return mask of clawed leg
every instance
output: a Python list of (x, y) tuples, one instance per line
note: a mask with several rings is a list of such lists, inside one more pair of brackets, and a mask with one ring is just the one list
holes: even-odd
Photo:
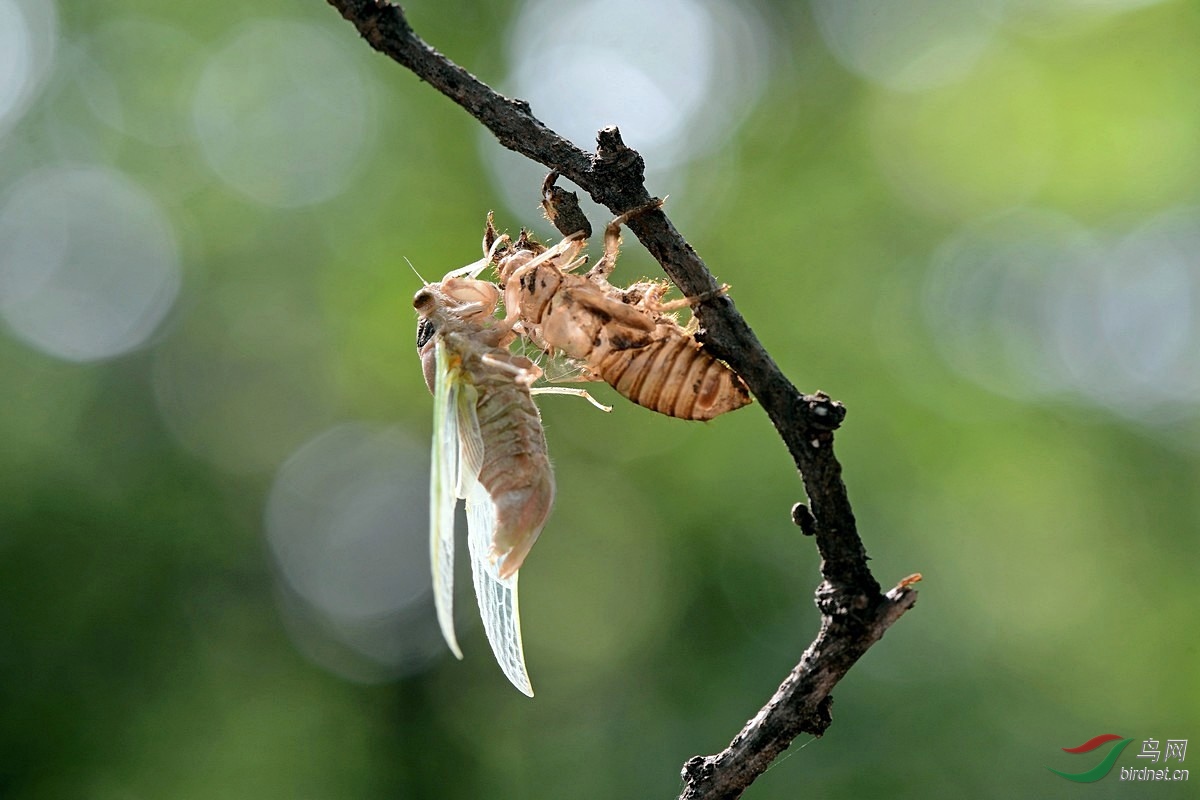
[[(544, 374), (542, 368), (524, 356), (512, 355), (505, 357), (499, 357), (492, 354), (483, 354), (481, 358), (484, 364), (512, 375), (519, 382), (529, 386)], [(583, 397), (598, 409), (611, 413), (612, 407), (604, 405), (593, 398), (586, 390), (559, 386), (534, 387), (530, 386), (530, 395), (547, 394), (569, 395)]]
[(620, 228), (630, 219), (647, 212), (660, 209), (666, 200), (655, 198), (650, 202), (629, 211), (615, 218), (606, 226), (604, 241), (605, 245), (604, 254), (594, 267), (585, 274), (588, 279), (599, 282), (605, 282), (615, 267), (621, 243)]
[(531, 395), (542, 394), (553, 394), (579, 396), (588, 400), (592, 405), (601, 410), (607, 412), (611, 412), (613, 407), (603, 405), (592, 397), (586, 390), (565, 387), (553, 386), (548, 387), (537, 387), (530, 390)]
[(481, 357), (481, 361), (488, 366), (510, 374), (519, 382), (531, 384), (542, 376), (542, 370), (527, 357), (516, 355), (501, 357), (485, 352)]
[(552, 359), (546, 366), (543, 371), (548, 382), (554, 384), (602, 382), (602, 378), (593, 372), (584, 364), (572, 359), (561, 357)]
[(730, 288), (728, 284), (723, 284), (717, 289), (694, 296), (668, 301), (661, 299), (670, 286), (664, 282), (647, 281), (634, 284), (624, 290), (617, 290), (624, 302), (648, 313), (657, 322), (661, 322), (665, 319), (674, 319), (669, 313), (689, 306), (693, 313), (683, 329), (686, 334), (693, 335), (699, 330), (699, 322), (694, 312), (700, 303), (726, 294)]
[(681, 298), (666, 302), (660, 302), (653, 306), (654, 310), (662, 312), (667, 312), (687, 307), (695, 307), (704, 302), (727, 294), (731, 287), (727, 284), (723, 284), (716, 289), (694, 296)]
[(679, 308), (690, 307), (692, 313), (683, 329), (684, 333), (693, 337), (698, 333), (700, 326), (695, 311), (699, 304), (711, 299), (726, 295), (730, 289), (729, 284), (722, 284), (717, 289), (694, 296), (679, 299), (659, 304), (658, 309), (662, 314)]

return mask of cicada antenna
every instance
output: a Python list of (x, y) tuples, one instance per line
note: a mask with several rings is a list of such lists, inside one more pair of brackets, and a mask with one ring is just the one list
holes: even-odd
[(427, 287), (431, 284), (423, 278), (412, 263), (406, 256), (404, 259), (408, 264), (414, 273), (422, 283), (423, 285)]

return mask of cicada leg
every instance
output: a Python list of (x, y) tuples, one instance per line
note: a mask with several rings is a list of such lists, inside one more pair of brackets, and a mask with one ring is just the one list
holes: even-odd
[(486, 353), (481, 355), (481, 361), (487, 366), (510, 374), (517, 383), (531, 384), (542, 375), (542, 370), (528, 358), (524, 356), (509, 354), (502, 356)]
[(544, 394), (550, 394), (569, 395), (583, 397), (595, 407), (605, 412), (611, 412), (613, 407), (604, 405), (591, 396), (586, 390), (566, 387), (552, 386), (547, 387), (537, 387), (529, 389), (531, 395)]
[(727, 294), (731, 287), (727, 284), (723, 284), (716, 289), (696, 295), (665, 302), (657, 302), (651, 301), (646, 304), (649, 310), (656, 312), (668, 312), (687, 307), (695, 307), (704, 302)]
[[(543, 373), (542, 369), (524, 356), (509, 356), (505, 358), (498, 357), (485, 353), (482, 357), (483, 362), (492, 367), (503, 370), (513, 375), (516, 380), (527, 385), (541, 377)], [(553, 394), (579, 396), (585, 398), (595, 407), (606, 412), (611, 412), (612, 408), (601, 403), (593, 398), (586, 390), (559, 386), (548, 386), (544, 387), (530, 387), (530, 395), (545, 394)], [(586, 380), (595, 379), (590, 376), (581, 379)]]
[(664, 204), (665, 199), (655, 198), (648, 203), (630, 210), (612, 220), (606, 227), (604, 239), (604, 254), (591, 269), (584, 275), (590, 280), (602, 283), (606, 282), (615, 267), (619, 253), (621, 242), (620, 228), (630, 219), (650, 211), (658, 210)]

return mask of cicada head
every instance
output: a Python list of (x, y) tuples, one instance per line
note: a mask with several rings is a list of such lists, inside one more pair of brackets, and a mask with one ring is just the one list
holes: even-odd
[(438, 336), (456, 333), (467, 335), (485, 347), (506, 347), (515, 337), (510, 328), (500, 324), (494, 317), (500, 298), (499, 288), (493, 283), (475, 278), (455, 276), (453, 272), (439, 283), (427, 284), (416, 293), (413, 303), (418, 313), (417, 347), (422, 359), (423, 372), (428, 387), (433, 392), (436, 378), (435, 341)]
[(441, 290), (441, 284), (428, 284), (416, 293), (413, 304), (419, 315), (416, 338), (417, 349), (422, 363), (423, 377), (431, 393), (435, 393), (437, 372), (436, 355), (436, 344), (438, 336), (442, 331), (453, 327), (455, 318), (452, 301)]
[(434, 316), (442, 305), (437, 284), (427, 284), (414, 295), (413, 305), (423, 321)]

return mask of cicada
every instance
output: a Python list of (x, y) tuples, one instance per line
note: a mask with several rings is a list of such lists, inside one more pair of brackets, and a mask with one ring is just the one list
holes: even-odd
[(518, 606), (518, 571), (543, 528), (553, 503), (555, 484), (539, 412), (531, 396), (537, 393), (587, 394), (580, 390), (557, 387), (532, 388), (542, 371), (529, 359), (506, 349), (517, 337), (510, 324), (496, 317), (500, 296), (499, 287), (476, 277), (491, 261), (487, 258), (447, 274), (441, 282), (424, 285), (413, 300), (419, 315), (417, 341), (425, 379), (435, 399), (431, 468), (430, 511), (431, 562), (437, 618), (446, 642), (457, 658), (462, 658), (453, 622), (454, 513), (458, 498), (466, 500), (468, 543), (474, 587), (487, 639), (504, 674), (523, 694), (533, 695), (525, 663)]
[[(524, 234), (498, 258), (496, 270), (504, 291), (506, 322), (522, 331), (538, 348), (563, 354), (580, 365), (586, 378), (603, 380), (632, 402), (666, 415), (689, 420), (708, 420), (752, 402), (746, 385), (732, 369), (709, 353), (669, 312), (704, 299), (692, 297), (666, 303), (663, 299), (670, 285), (663, 281), (644, 280), (622, 290), (607, 281), (620, 251), (620, 227), (630, 215), (622, 215), (606, 226), (604, 257), (587, 273), (574, 272), (586, 263), (584, 234), (572, 234), (548, 249)], [(490, 217), (485, 242), (503, 242), (492, 229)]]

